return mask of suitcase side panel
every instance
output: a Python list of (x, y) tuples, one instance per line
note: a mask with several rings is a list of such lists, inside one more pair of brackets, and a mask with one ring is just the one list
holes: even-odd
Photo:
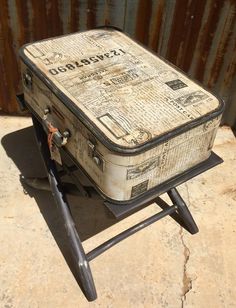
[[(113, 157), (113, 163), (111, 163), (109, 159), (106, 163), (109, 170), (106, 178), (107, 182), (105, 186), (109, 196), (116, 194), (122, 200), (127, 200), (147, 191), (149, 189), (185, 171), (205, 160), (210, 156), (213, 144), (219, 123), (219, 118), (217, 118), (210, 123), (208, 122), (182, 135), (181, 136), (185, 141), (181, 143), (177, 143), (175, 138), (171, 139), (160, 145), (148, 153), (148, 152), (143, 155), (133, 156), (125, 161), (129, 161), (126, 166), (117, 164), (117, 161), (122, 159), (119, 157)], [(109, 153), (106, 157), (110, 159), (111, 155)], [(209, 128), (206, 127), (209, 123)]]

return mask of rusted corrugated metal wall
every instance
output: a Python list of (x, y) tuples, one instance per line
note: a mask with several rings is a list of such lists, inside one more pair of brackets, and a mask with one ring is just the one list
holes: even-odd
[(17, 106), (14, 94), (21, 91), (19, 64), (17, 53), (18, 48), (25, 43), (44, 38), (91, 28), (102, 25), (113, 25), (125, 30), (129, 34), (172, 62), (223, 98), (227, 104), (225, 116), (225, 121), (232, 126), (236, 119), (236, 4), (236, 0), (119, 0), (43, 0), (0, 0), (0, 108), (6, 112), (17, 112)]

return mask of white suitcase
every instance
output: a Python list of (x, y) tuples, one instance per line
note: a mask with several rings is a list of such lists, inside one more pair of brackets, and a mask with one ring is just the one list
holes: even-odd
[(110, 28), (101, 28), (44, 40), (23, 46), (20, 51), (25, 100), (33, 112), (37, 114), (49, 131), (49, 144), (53, 158), (59, 162), (60, 158), (55, 145), (62, 146), (78, 163), (105, 197), (116, 202), (131, 200), (206, 160), (210, 155), (223, 110), (223, 103), (201, 86), (189, 78), (175, 67), (142, 46), (120, 31)]

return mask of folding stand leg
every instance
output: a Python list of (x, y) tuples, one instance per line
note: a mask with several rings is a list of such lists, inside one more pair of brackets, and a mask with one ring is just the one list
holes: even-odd
[(44, 162), (47, 170), (49, 181), (54, 199), (56, 202), (61, 214), (63, 220), (65, 225), (66, 230), (70, 243), (70, 247), (77, 266), (76, 267), (79, 276), (81, 281), (83, 291), (86, 297), (90, 301), (96, 300), (97, 296), (96, 291), (92, 275), (88, 261), (80, 240), (65, 196), (62, 189), (59, 177), (57, 171), (55, 163), (50, 157), (50, 153), (48, 148), (46, 135), (41, 125), (36, 118), (32, 115), (33, 124), (35, 129), (37, 139)]
[(173, 188), (168, 191), (167, 192), (172, 202), (177, 205), (177, 211), (180, 217), (182, 218), (187, 230), (192, 234), (194, 234), (198, 232), (199, 230), (188, 208), (186, 204), (180, 195), (176, 188)]

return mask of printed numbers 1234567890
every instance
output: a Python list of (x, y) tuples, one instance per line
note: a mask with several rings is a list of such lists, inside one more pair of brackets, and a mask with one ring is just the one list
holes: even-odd
[(103, 60), (111, 58), (115, 56), (119, 56), (125, 54), (125, 53), (126, 52), (121, 49), (114, 49), (102, 54), (93, 56), (79, 60), (80, 61), (75, 61), (72, 63), (65, 64), (64, 66), (59, 66), (56, 68), (49, 69), (49, 71), (52, 75), (56, 75), (60, 73), (63, 73), (69, 70), (73, 70), (77, 68), (92, 64), (101, 61), (105, 61)]

